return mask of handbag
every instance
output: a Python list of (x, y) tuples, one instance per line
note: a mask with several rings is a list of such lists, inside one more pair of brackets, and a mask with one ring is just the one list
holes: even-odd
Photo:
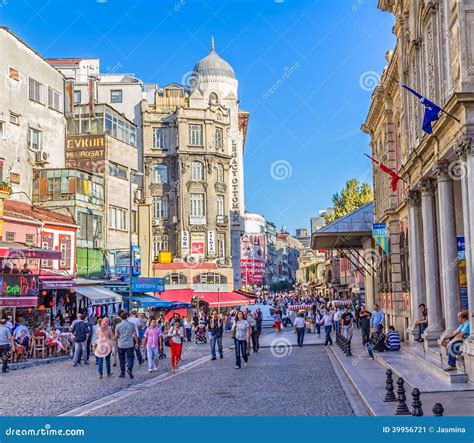
[(164, 339), (164, 346), (169, 347), (170, 347), (170, 342), (171, 338), (172, 337), (168, 336)]

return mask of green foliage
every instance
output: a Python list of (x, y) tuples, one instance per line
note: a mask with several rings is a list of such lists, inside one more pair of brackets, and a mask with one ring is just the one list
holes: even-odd
[(371, 186), (367, 183), (359, 183), (359, 179), (351, 179), (346, 184), (344, 188), (342, 189), (340, 194), (338, 193), (334, 194), (332, 198), (334, 210), (334, 213), (332, 213), (325, 215), (325, 220), (327, 224), (353, 211), (363, 205), (373, 200), (373, 192)]

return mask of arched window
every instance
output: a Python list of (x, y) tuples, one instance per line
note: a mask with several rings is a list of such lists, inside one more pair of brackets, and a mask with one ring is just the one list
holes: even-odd
[(212, 92), (209, 96), (209, 104), (217, 104), (219, 100), (218, 101), (218, 97), (216, 93)]
[(168, 285), (178, 285), (185, 284), (187, 283), (187, 279), (185, 275), (181, 273), (172, 273), (165, 276), (165, 284)]
[(224, 183), (224, 165), (220, 163), (217, 166), (217, 174), (216, 181), (219, 183)]
[(198, 161), (192, 161), (191, 164), (191, 179), (194, 181), (203, 181), (204, 179), (204, 166), (202, 162)]
[(208, 272), (210, 273), (203, 273), (198, 275), (193, 278), (193, 284), (226, 284), (227, 282), (227, 278), (223, 275), (216, 273)]
[(158, 164), (153, 166), (152, 181), (155, 184), (164, 184), (168, 183), (168, 178), (167, 169), (166, 165)]

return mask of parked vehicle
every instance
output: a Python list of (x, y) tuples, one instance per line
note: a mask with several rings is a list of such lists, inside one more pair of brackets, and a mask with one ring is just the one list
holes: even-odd
[(245, 311), (248, 308), (252, 314), (259, 308), (262, 313), (262, 327), (274, 327), (274, 319), (275, 309), (269, 305), (259, 304), (255, 304), (253, 305), (249, 305), (241, 306), (241, 310)]

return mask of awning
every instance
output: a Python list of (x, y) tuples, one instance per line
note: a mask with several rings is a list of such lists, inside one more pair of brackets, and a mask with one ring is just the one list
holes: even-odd
[(46, 276), (40, 275), (39, 279), (42, 289), (71, 289), (74, 285), (74, 280), (72, 276), (54, 275), (48, 275)]
[(90, 299), (92, 305), (97, 305), (114, 303), (118, 303), (122, 301), (122, 297), (119, 295), (113, 292), (103, 288), (95, 286), (76, 286), (72, 289), (74, 289), (76, 293), (81, 295)]
[(172, 302), (155, 297), (150, 295), (142, 294), (134, 294), (132, 297), (132, 302), (140, 307), (154, 307), (159, 308), (165, 310), (171, 309)]
[(160, 298), (164, 300), (180, 302), (190, 303), (194, 293), (193, 289), (166, 289), (164, 292), (158, 293)]
[(29, 247), (24, 244), (16, 242), (8, 242), (0, 241), (0, 259), (6, 258), (13, 259), (36, 259), (59, 260), (61, 257), (61, 251), (50, 250), (34, 247)]
[(0, 297), (0, 307), (28, 307), (37, 306), (38, 302), (38, 298), (36, 297)]
[(303, 304), (299, 305), (292, 305), (288, 306), (288, 309), (291, 310), (295, 311), (300, 310), (311, 310), (313, 306), (312, 304)]
[(198, 297), (202, 296), (204, 301), (208, 303), (210, 307), (232, 307), (236, 306), (254, 304), (255, 300), (249, 298), (235, 292), (205, 292), (203, 293), (195, 293)]

